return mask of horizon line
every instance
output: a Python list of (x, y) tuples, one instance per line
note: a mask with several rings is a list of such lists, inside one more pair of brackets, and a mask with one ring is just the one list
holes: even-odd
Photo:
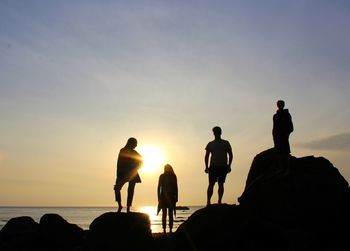
[[(112, 208), (117, 207), (117, 205), (113, 206), (38, 206), (32, 205), (34, 206), (22, 205), (1, 205), (0, 208)], [(180, 207), (186, 206), (189, 207), (205, 207), (204, 203), (203, 205), (176, 205)], [(145, 205), (132, 207), (132, 208), (149, 207), (157, 207), (156, 203), (155, 205)], [(225, 204), (229, 204), (227, 203), (222, 203)]]

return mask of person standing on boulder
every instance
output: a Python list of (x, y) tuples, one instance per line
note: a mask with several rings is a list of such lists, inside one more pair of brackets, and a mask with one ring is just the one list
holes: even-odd
[(162, 210), (162, 224), (164, 235), (166, 232), (166, 219), (168, 213), (169, 219), (169, 230), (172, 234), (173, 222), (173, 218), (176, 213), (176, 203), (178, 200), (178, 190), (177, 177), (171, 165), (167, 164), (164, 167), (164, 171), (159, 177), (157, 189), (158, 205), (157, 212), (157, 216), (160, 210)]
[(115, 195), (115, 199), (118, 204), (118, 212), (121, 212), (122, 208), (121, 197), (121, 190), (124, 184), (128, 181), (127, 200), (127, 212), (130, 212), (130, 208), (132, 204), (134, 193), (136, 183), (141, 183), (141, 179), (138, 173), (138, 169), (142, 166), (143, 162), (142, 157), (135, 149), (137, 145), (137, 139), (130, 137), (126, 144), (120, 151), (118, 156), (117, 165), (117, 176), (116, 181), (114, 187)]
[(275, 150), (279, 153), (284, 153), (288, 154), (291, 152), (290, 147), (289, 140), (289, 136), (294, 130), (292, 119), (292, 118), (288, 110), (289, 109), (284, 109), (285, 103), (283, 100), (278, 100), (277, 103), (278, 110), (276, 112), (273, 117), (273, 127), (272, 132)]
[(218, 204), (222, 204), (222, 199), (224, 192), (224, 185), (227, 174), (231, 171), (231, 166), (233, 158), (233, 154), (230, 142), (221, 138), (222, 130), (220, 127), (216, 126), (212, 129), (215, 139), (208, 143), (205, 149), (206, 150), (205, 157), (205, 173), (209, 173), (209, 183), (207, 191), (207, 206), (211, 204), (211, 200), (215, 183), (218, 182)]

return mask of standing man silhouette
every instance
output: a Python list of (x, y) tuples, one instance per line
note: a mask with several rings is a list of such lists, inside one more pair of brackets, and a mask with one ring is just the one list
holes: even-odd
[(275, 150), (279, 153), (284, 153), (288, 154), (292, 151), (290, 150), (289, 137), (290, 133), (293, 132), (294, 128), (293, 125), (292, 118), (288, 110), (289, 109), (284, 109), (285, 103), (283, 100), (278, 100), (277, 103), (278, 110), (276, 112), (273, 117), (273, 128), (272, 130), (274, 145)]
[[(233, 158), (233, 154), (230, 142), (221, 138), (222, 131), (220, 127), (216, 126), (212, 129), (215, 139), (208, 143), (205, 149), (206, 150), (205, 157), (205, 173), (209, 173), (209, 183), (207, 191), (207, 206), (211, 204), (211, 198), (213, 194), (213, 189), (216, 182), (218, 182), (218, 204), (222, 204), (222, 199), (224, 192), (224, 185), (227, 173), (231, 172), (231, 166)], [(210, 157), (210, 162), (208, 161)]]
[(135, 149), (137, 145), (137, 140), (134, 138), (129, 138), (126, 144), (120, 151), (118, 156), (117, 165), (117, 175), (116, 182), (114, 187), (115, 193), (115, 198), (118, 204), (118, 212), (122, 211), (121, 194), (121, 190), (124, 184), (128, 181), (127, 202), (127, 212), (130, 212), (130, 208), (132, 204), (134, 193), (136, 183), (141, 183), (140, 177), (138, 173), (138, 170), (141, 166), (143, 162), (142, 157)]

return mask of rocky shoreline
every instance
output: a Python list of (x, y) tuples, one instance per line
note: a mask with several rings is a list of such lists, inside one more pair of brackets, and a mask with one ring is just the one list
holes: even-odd
[(114, 250), (167, 250), (171, 251), (202, 250), (292, 250), (303, 251), (318, 250), (331, 251), (350, 250), (350, 243), (348, 242), (350, 218), (350, 192), (348, 183), (338, 171), (326, 158), (310, 156), (299, 158), (289, 155), (282, 155), (275, 153), (271, 148), (254, 157), (247, 179), (245, 190), (239, 199), (239, 205), (216, 204), (197, 210), (171, 235), (151, 234), (149, 215), (141, 213), (125, 213), (107, 212), (96, 218), (90, 225), (89, 230), (84, 230), (74, 224), (69, 223), (58, 214), (44, 214), (38, 223), (31, 218), (25, 216), (10, 219), (0, 232), (0, 250), (4, 251), (11, 250), (77, 250), (81, 251)]

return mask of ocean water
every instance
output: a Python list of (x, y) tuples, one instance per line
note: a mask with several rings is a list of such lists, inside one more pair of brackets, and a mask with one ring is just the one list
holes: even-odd
[[(33, 218), (36, 222), (39, 222), (42, 216), (47, 213), (55, 213), (61, 216), (70, 223), (75, 224), (79, 226), (84, 230), (88, 230), (90, 225), (94, 219), (103, 214), (103, 213), (116, 211), (116, 207), (0, 207), (0, 229), (12, 218), (23, 216), (29, 216)], [(145, 206), (141, 207), (132, 208), (131, 211), (144, 213), (148, 214), (151, 222), (151, 227), (152, 233), (158, 233), (162, 232), (161, 212), (157, 215), (157, 210), (155, 206)], [(174, 219), (174, 224), (173, 231), (175, 231), (181, 223), (182, 223), (193, 213), (197, 210), (205, 206), (189, 206), (189, 210), (177, 210), (176, 215)], [(168, 224), (167, 226), (167, 232), (168, 230)]]

